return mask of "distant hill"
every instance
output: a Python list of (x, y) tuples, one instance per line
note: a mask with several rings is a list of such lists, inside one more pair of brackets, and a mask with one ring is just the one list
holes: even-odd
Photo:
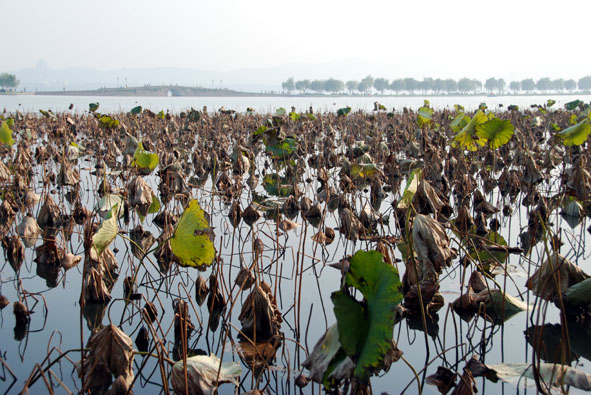
[(178, 97), (183, 96), (190, 97), (207, 96), (205, 97), (228, 96), (232, 97), (243, 96), (251, 97), (261, 95), (269, 96), (267, 94), (230, 90), (228, 89), (216, 89), (198, 88), (175, 85), (168, 85), (164, 86), (151, 86), (120, 88), (103, 88), (88, 90), (39, 91), (34, 94), (39, 95), (89, 96), (138, 96), (149, 97), (158, 96), (162, 97), (167, 96)]
[(209, 89), (229, 89), (237, 91), (262, 92), (281, 92), (281, 83), (291, 77), (297, 79), (321, 79), (334, 78), (343, 80), (360, 79), (369, 74), (376, 76), (394, 76), (400, 73), (396, 68), (388, 65), (374, 65), (357, 61), (347, 60), (314, 64), (294, 63), (273, 67), (240, 69), (224, 71), (200, 70), (174, 67), (126, 69), (100, 70), (84, 68), (53, 69), (41, 61), (34, 67), (11, 71), (20, 80), (19, 89), (24, 89), (29, 92), (34, 91), (91, 90), (102, 88), (110, 88), (151, 85), (155, 86), (178, 85)]

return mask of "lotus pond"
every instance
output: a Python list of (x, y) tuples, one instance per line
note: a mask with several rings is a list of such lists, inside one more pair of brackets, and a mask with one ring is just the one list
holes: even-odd
[(589, 104), (576, 100), (559, 107), (551, 100), (524, 110), (512, 106), (498, 113), (487, 108), (434, 110), (427, 102), (416, 111), (391, 112), (377, 103), (373, 112), (354, 111), (349, 107), (326, 113), (279, 109), (275, 113), (187, 110), (175, 115), (134, 107), (130, 112), (104, 114), (95, 102), (83, 113), (4, 113), (0, 129), (0, 231), (4, 256), (0, 287), (0, 389), (7, 393), (239, 393), (512, 393), (526, 388), (540, 392), (590, 390), (591, 271), (587, 217), (591, 214), (590, 142), (591, 122)]

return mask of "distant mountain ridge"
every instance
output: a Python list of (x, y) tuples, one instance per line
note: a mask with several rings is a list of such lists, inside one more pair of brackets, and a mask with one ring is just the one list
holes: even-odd
[(18, 89), (30, 91), (84, 90), (116, 87), (154, 85), (179, 85), (218, 89), (225, 88), (239, 91), (262, 92), (279, 92), (283, 81), (291, 77), (298, 79), (318, 79), (335, 78), (345, 80), (360, 79), (369, 74), (388, 77), (400, 74), (396, 67), (385, 65), (376, 65), (354, 60), (345, 60), (315, 64), (294, 63), (264, 68), (247, 68), (224, 71), (201, 70), (175, 67), (145, 68), (127, 68), (104, 70), (77, 67), (62, 69), (49, 68), (42, 60), (34, 67), (11, 71), (16, 75), (20, 82)]

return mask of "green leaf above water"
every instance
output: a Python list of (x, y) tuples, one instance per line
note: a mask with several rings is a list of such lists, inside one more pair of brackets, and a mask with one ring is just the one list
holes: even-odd
[(89, 110), (90, 112), (94, 112), (98, 110), (99, 106), (99, 103), (97, 102), (95, 103), (89, 103)]
[(271, 174), (267, 174), (263, 179), (263, 186), (269, 195), (286, 197), (289, 196), (292, 190), (292, 185), (287, 183), (287, 180), (283, 177), (277, 175), (277, 173), (273, 173)]
[(285, 108), (281, 107), (276, 110), (276, 115), (279, 116), (283, 116), (287, 113), (286, 112)]
[(280, 141), (276, 144), (270, 145), (266, 145), (266, 151), (273, 159), (278, 160), (283, 160), (287, 159), (297, 151), (298, 145), (297, 141), (290, 137), (288, 137)]
[(400, 290), (401, 285), (397, 269), (385, 263), (381, 254), (376, 251), (358, 251), (350, 260), (350, 267), (345, 279), (346, 286), (354, 287), (364, 295), (364, 301), (360, 303), (343, 291), (333, 292), (332, 297), (339, 333), (339, 339), (343, 348), (356, 363), (354, 374), (358, 379), (365, 380), (374, 372), (382, 368), (385, 356), (392, 350), (392, 344), (393, 330), (396, 316), (395, 307), (401, 301), (403, 296)]
[(427, 106), (420, 107), (417, 114), (417, 123), (419, 127), (422, 127), (431, 123), (434, 110), (428, 106), (428, 104), (425, 105)]
[(181, 266), (190, 267), (206, 267), (212, 264), (215, 257), (215, 248), (213, 242), (214, 236), (204, 212), (201, 208), (197, 200), (191, 200), (182, 215), (170, 240), (170, 244), (172, 252), (179, 260)]
[(547, 102), (546, 106), (549, 108), (553, 106), (556, 102), (556, 101), (552, 99), (548, 99)]
[(117, 214), (119, 210), (118, 204), (115, 204), (109, 211), (107, 215), (102, 223), (93, 237), (92, 241), (98, 258), (102, 253), (109, 245), (115, 238), (118, 232), (117, 218)]
[(159, 212), (161, 205), (159, 198), (153, 194), (152, 195), (152, 202), (149, 208), (147, 213), (149, 214), (153, 214)]
[(557, 134), (562, 140), (563, 144), (566, 146), (580, 145), (584, 143), (587, 139), (591, 131), (591, 124), (588, 118), (562, 131)]
[(513, 135), (515, 128), (510, 120), (502, 120), (498, 118), (493, 118), (482, 124), (476, 125), (476, 135), (488, 142), (490, 149), (495, 149), (507, 143)]
[(574, 110), (579, 107), (579, 105), (583, 103), (581, 100), (578, 99), (567, 103), (565, 103), (565, 109), (570, 111)]
[(121, 124), (120, 123), (117, 119), (112, 118), (111, 116), (106, 115), (102, 115), (98, 117), (99, 123), (99, 127), (106, 129), (112, 129), (117, 127)]
[(130, 110), (130, 114), (134, 115), (138, 115), (141, 114), (142, 110), (143, 110), (142, 106), (136, 106)]
[(476, 151), (480, 146), (484, 146), (485, 142), (478, 137), (475, 133), (475, 129), (477, 125), (483, 124), (489, 120), (485, 113), (479, 109), (471, 119), (455, 136), (451, 144), (455, 148), (461, 148), (466, 149), (470, 151)]
[(16, 142), (15, 141), (12, 136), (12, 131), (6, 121), (3, 121), (0, 127), (0, 142), (7, 145), (12, 145)]
[(341, 108), (337, 110), (337, 116), (342, 117), (346, 117), (351, 111), (351, 107), (349, 106), (347, 107)]
[(144, 150), (143, 146), (141, 142), (139, 142), (133, 158), (133, 163), (142, 169), (146, 169), (151, 172), (155, 169), (159, 162), (159, 158), (157, 154)]

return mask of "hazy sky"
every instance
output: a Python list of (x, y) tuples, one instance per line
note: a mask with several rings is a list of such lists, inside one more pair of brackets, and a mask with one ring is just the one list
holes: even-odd
[(591, 52), (589, 48), (591, 1), (524, 1), (520, 0), (470, 1), (434, 0), (410, 1), (244, 0), (183, 1), (129, 0), (51, 0), (3, 0), (0, 35), (3, 39), (3, 53), (0, 59), (0, 72), (34, 66), (41, 59), (52, 68), (79, 66), (100, 69), (150, 67), (177, 67), (224, 70), (278, 66), (289, 63), (316, 63), (356, 59), (393, 70), (388, 78), (402, 76), (456, 78), (466, 76), (480, 78), (492, 76), (511, 78), (548, 76), (552, 77), (577, 78), (591, 73)]

